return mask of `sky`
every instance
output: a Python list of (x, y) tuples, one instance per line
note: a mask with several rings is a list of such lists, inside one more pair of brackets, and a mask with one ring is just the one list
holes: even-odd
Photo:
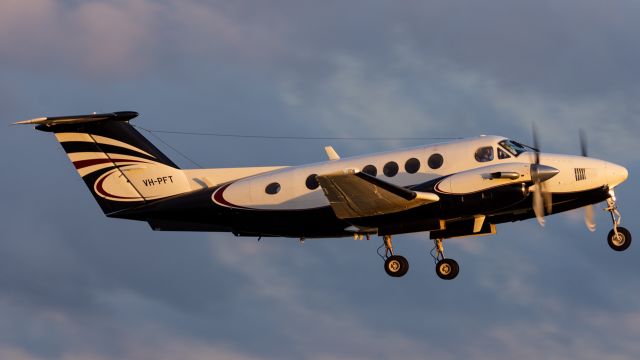
[[(1, 185), (0, 230), (0, 358), (21, 360), (192, 359), (469, 359), (640, 359), (640, 253), (637, 245), (620, 254), (609, 249), (605, 239), (611, 225), (607, 212), (597, 210), (598, 231), (591, 233), (584, 227), (581, 210), (550, 216), (544, 229), (533, 220), (500, 225), (495, 236), (446, 240), (446, 254), (460, 262), (461, 274), (452, 282), (436, 278), (427, 233), (395, 236), (395, 250), (409, 259), (412, 268), (404, 278), (388, 278), (376, 250), (382, 240), (323, 239), (315, 240), (238, 238), (226, 233), (152, 232), (146, 223), (105, 218), (52, 135), (8, 124), (36, 117), (130, 110), (141, 114), (133, 123), (148, 129), (264, 135), (339, 137), (463, 137), (494, 133), (530, 143), (532, 122), (537, 125), (542, 151), (579, 154), (579, 128), (587, 134), (590, 156), (627, 166), (631, 177), (616, 189), (623, 225), (637, 233), (640, 144), (640, 41), (640, 2), (587, 0), (269, 1), (143, 0), (0, 0), (0, 118), (6, 125), (0, 132)], [(415, 141), (311, 141), (243, 139), (157, 134), (163, 140), (204, 167), (305, 164), (325, 160), (323, 146), (332, 145), (343, 157), (421, 144)], [(194, 165), (156, 140), (165, 153), (184, 168)]]

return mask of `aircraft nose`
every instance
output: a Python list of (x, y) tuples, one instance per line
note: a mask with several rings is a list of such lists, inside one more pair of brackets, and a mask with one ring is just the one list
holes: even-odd
[(607, 170), (608, 184), (610, 187), (614, 187), (620, 184), (625, 181), (628, 177), (628, 171), (625, 167), (611, 163), (607, 163)]

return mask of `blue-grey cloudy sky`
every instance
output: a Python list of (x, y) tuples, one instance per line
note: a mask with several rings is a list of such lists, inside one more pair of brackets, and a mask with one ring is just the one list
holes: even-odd
[[(460, 278), (447, 283), (436, 278), (425, 234), (396, 236), (395, 245), (411, 262), (411, 271), (401, 280), (387, 277), (375, 252), (380, 239), (358, 242), (348, 239), (299, 242), (289, 239), (235, 238), (229, 234), (151, 232), (146, 224), (105, 218), (52, 136), (24, 127), (5, 127), (0, 133), (2, 207), (0, 216), (0, 358), (5, 359), (373, 359), (464, 359), (640, 359), (640, 253), (637, 246), (616, 254), (604, 243), (610, 224), (606, 213), (598, 211), (598, 231), (589, 234), (578, 211), (550, 217), (544, 230), (533, 220), (499, 226), (497, 236), (448, 240), (447, 254), (462, 263)], [(640, 2), (633, 0), (348, 1), (64, 0), (4, 0), (0, 2), (0, 118), (6, 123), (39, 116), (130, 110), (142, 113), (135, 123), (151, 129), (303, 136), (422, 136), (451, 137), (499, 134), (530, 142), (531, 123), (536, 122), (544, 150), (578, 154), (578, 127), (588, 134), (591, 155), (628, 166), (631, 178), (617, 190), (624, 225), (637, 233), (640, 116)], [(275, 141), (162, 135), (163, 139), (207, 167), (297, 164), (324, 160), (323, 142)], [(413, 142), (335, 142), (331, 144), (344, 156), (417, 144)], [(190, 164), (167, 148), (167, 154), (186, 167)]]

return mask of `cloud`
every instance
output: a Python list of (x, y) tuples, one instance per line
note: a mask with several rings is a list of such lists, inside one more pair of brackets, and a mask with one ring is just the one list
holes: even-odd
[(152, 2), (140, 0), (120, 1), (112, 3), (98, 2), (91, 2), (81, 3), (68, 14), (61, 16), (70, 27), (62, 31), (68, 31), (70, 41), (66, 44), (73, 49), (81, 64), (88, 67), (88, 71), (106, 71), (111, 72), (123, 69), (133, 72), (138, 71), (150, 61), (146, 57), (152, 55), (147, 51), (150, 47), (154, 46), (157, 40), (153, 37), (151, 19), (157, 17), (159, 10)]
[[(518, 358), (533, 359), (542, 356), (546, 358), (562, 358), (573, 357), (583, 359), (633, 359), (640, 355), (640, 348), (633, 339), (638, 330), (636, 325), (625, 319), (637, 319), (637, 314), (626, 314), (622, 316), (618, 316), (596, 311), (583, 314), (581, 320), (571, 319), (581, 324), (584, 330), (576, 333), (562, 323), (550, 320), (535, 322), (518, 323), (489, 328), (485, 337), (471, 349), (471, 356), (478, 359), (509, 359)], [(495, 346), (487, 347), (485, 343), (491, 343)], [(614, 332), (621, 336), (609, 336)], [(594, 323), (593, 318), (599, 319)], [(608, 318), (603, 320), (603, 315)]]
[[(638, 73), (634, 65), (640, 56), (640, 48), (631, 36), (639, 30), (635, 15), (640, 10), (634, 1), (624, 1), (615, 6), (605, 6), (597, 1), (571, 1), (528, 3), (499, 0), (481, 4), (471, 1), (444, 3), (436, 1), (411, 3), (401, 7), (380, 2), (367, 5), (368, 12), (357, 11), (363, 4), (330, 3), (320, 7), (297, 1), (283, 1), (277, 7), (258, 4), (163, 0), (60, 2), (49, 0), (28, 0), (24, 1), (6, 1), (1, 5), (0, 46), (7, 50), (4, 59), (19, 67), (30, 64), (39, 68), (54, 65), (69, 70), (79, 66), (89, 72), (132, 76), (176, 69), (202, 62), (228, 66), (244, 64), (272, 71), (280, 75), (290, 73), (305, 78), (322, 76), (337, 57), (344, 56), (365, 59), (379, 73), (392, 72), (398, 44), (411, 48), (427, 63), (437, 63), (492, 79), (509, 91), (542, 92), (554, 97), (569, 98), (594, 98), (611, 95), (633, 97), (638, 94)], [(351, 21), (357, 13), (358, 22)]]
[[(599, 158), (615, 158), (620, 162), (628, 164), (638, 160), (638, 153), (626, 151), (634, 146), (635, 138), (632, 134), (640, 130), (640, 124), (637, 120), (638, 105), (626, 96), (611, 95), (600, 98), (556, 98), (532, 91), (512, 91), (493, 79), (476, 73), (457, 70), (445, 65), (424, 60), (414, 51), (401, 46), (391, 49), (398, 55), (392, 71), (379, 73), (371, 63), (359, 58), (343, 56), (334, 59), (332, 73), (311, 86), (294, 81), (281, 81), (281, 99), (297, 117), (305, 116), (313, 119), (311, 126), (321, 126), (333, 130), (335, 136), (354, 136), (364, 129), (379, 136), (472, 136), (482, 134), (497, 134), (515, 138), (525, 143), (530, 143), (532, 123), (539, 128), (543, 151), (579, 154), (579, 129), (586, 130), (591, 156)], [(413, 75), (411, 82), (405, 80), (409, 73)], [(391, 143), (386, 146), (397, 147), (403, 144)], [(417, 84), (429, 84), (423, 88)]]
[(575, 97), (605, 95), (620, 91), (637, 93), (638, 87), (631, 79), (639, 76), (629, 60), (638, 57), (640, 48), (634, 44), (630, 37), (639, 25), (632, 19), (639, 9), (636, 2), (625, 1), (614, 7), (607, 6), (597, 1), (548, 1), (540, 3), (497, 1), (486, 3), (463, 1), (454, 4), (444, 3), (423, 3), (418, 12), (415, 8), (405, 7), (403, 13), (406, 25), (405, 32), (426, 57), (430, 55), (442, 56), (465, 70), (473, 70), (496, 81), (506, 88), (518, 91), (542, 91), (554, 97)]
[[(251, 360), (264, 358), (249, 354), (225, 344), (218, 344), (214, 342), (204, 342), (184, 337), (158, 326), (142, 326), (138, 323), (129, 324), (134, 329), (121, 329), (111, 318), (82, 319), (73, 314), (67, 314), (37, 311), (29, 314), (30, 332), (24, 332), (24, 324), (15, 323), (15, 328), (23, 338), (19, 340), (24, 344), (0, 344), (0, 355), (3, 359), (28, 360), (60, 359), (71, 360), (157, 359), (208, 359)], [(36, 341), (35, 336), (45, 337), (48, 341)], [(44, 348), (43, 344), (52, 340), (56, 342)], [(91, 324), (90, 321), (98, 321), (102, 324)], [(7, 304), (2, 304), (5, 309)]]
[(145, 63), (142, 49), (151, 41), (147, 21), (155, 15), (151, 3), (143, 0), (107, 2), (92, 1), (75, 5), (51, 0), (4, 1), (0, 7), (1, 32), (6, 35), (0, 38), (0, 47), (6, 50), (4, 60), (17, 67), (27, 66), (42, 71), (51, 67), (66, 69), (80, 67), (86, 73), (129, 73), (139, 70)]
[[(357, 359), (398, 356), (409, 359), (419, 359), (427, 354), (437, 352), (444, 359), (448, 358), (445, 352), (440, 352), (429, 348), (429, 341), (408, 337), (393, 329), (371, 328), (361, 322), (358, 317), (345, 311), (339, 297), (328, 296), (321, 284), (309, 287), (304, 285), (306, 281), (304, 277), (287, 276), (295, 267), (303, 274), (309, 274), (310, 268), (330, 266), (331, 262), (323, 262), (321, 257), (313, 252), (303, 257), (296, 257), (290, 246), (275, 243), (282, 241), (292, 244), (292, 240), (282, 240), (264, 239), (261, 244), (252, 239), (238, 239), (231, 241), (220, 239), (221, 236), (212, 236), (212, 253), (217, 262), (225, 264), (225, 271), (231, 273), (238, 272), (244, 275), (246, 282), (243, 287), (250, 288), (252, 293), (276, 312), (275, 317), (284, 319), (278, 315), (283, 311), (287, 319), (286, 327), (272, 331), (281, 332), (283, 337), (290, 339), (289, 349), (286, 356), (293, 358), (302, 357), (310, 359)], [(326, 271), (325, 276), (332, 276), (333, 271)]]
[[(534, 123), (540, 131), (540, 139), (543, 151), (560, 153), (579, 154), (579, 129), (585, 130), (591, 156), (598, 158), (614, 158), (627, 164), (639, 160), (638, 155), (626, 150), (633, 147), (635, 140), (630, 134), (640, 130), (640, 124), (636, 120), (637, 106), (624, 97), (611, 96), (606, 98), (592, 99), (559, 99), (532, 92), (526, 93), (511, 92), (477, 76), (471, 76), (463, 82), (471, 92), (484, 94), (485, 100), (500, 117), (496, 121), (514, 127), (515, 132), (524, 133), (531, 132), (531, 127)], [(530, 142), (530, 135), (520, 140), (526, 143)]]
[(0, 358), (6, 359), (19, 360), (39, 360), (43, 358), (34, 356), (19, 348), (11, 346), (6, 346), (0, 345)]
[(223, 345), (219, 346), (203, 343), (195, 343), (191, 341), (183, 339), (177, 340), (170, 340), (164, 343), (153, 344), (156, 346), (150, 346), (143, 349), (136, 345), (132, 345), (132, 348), (125, 357), (132, 359), (154, 359), (167, 360), (180, 358), (181, 359), (190, 360), (205, 359), (254, 360), (261, 358), (242, 353), (241, 351), (230, 349)]
[(182, 66), (186, 55), (206, 58), (220, 63), (231, 62), (244, 58), (255, 61), (261, 58), (268, 59), (273, 51), (284, 46), (277, 34), (277, 26), (272, 26), (267, 33), (263, 27), (252, 26), (250, 21), (232, 17), (232, 7), (194, 1), (165, 0), (161, 1), (139, 0), (128, 1), (118, 0), (99, 0), (84, 2), (64, 2), (52, 0), (34, 0), (12, 1), (0, 3), (0, 48), (4, 49), (2, 63), (24, 70), (36, 70), (42, 73), (51, 68), (55, 68), (72, 77), (105, 80), (149, 76)]

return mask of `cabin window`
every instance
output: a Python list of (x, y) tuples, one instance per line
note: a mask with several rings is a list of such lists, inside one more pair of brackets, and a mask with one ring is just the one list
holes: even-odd
[(383, 171), (384, 175), (388, 177), (392, 177), (396, 175), (398, 173), (399, 167), (397, 163), (393, 161), (389, 161), (383, 168)]
[(420, 161), (416, 158), (411, 158), (406, 161), (405, 165), (405, 169), (407, 173), (413, 174), (419, 171), (420, 167)]
[(279, 183), (275, 182), (273, 183), (271, 183), (266, 186), (265, 191), (267, 194), (274, 195), (278, 193), (281, 189), (281, 187)]
[(319, 186), (319, 184), (316, 178), (317, 174), (312, 174), (308, 176), (305, 183), (307, 188), (310, 190), (314, 190), (318, 188)]
[(362, 170), (362, 172), (372, 176), (374, 177), (377, 176), (377, 168), (373, 165), (366, 165)]
[(506, 159), (511, 157), (508, 153), (499, 147), (497, 148), (498, 158), (501, 159)]
[(488, 146), (486, 147), (482, 147), (477, 149), (475, 153), (475, 159), (479, 162), (485, 162), (492, 161), (494, 158), (493, 146)]
[(438, 153), (436, 153), (431, 155), (428, 159), (428, 166), (432, 169), (436, 169), (440, 168), (443, 164), (443, 160), (444, 160), (442, 155)]

